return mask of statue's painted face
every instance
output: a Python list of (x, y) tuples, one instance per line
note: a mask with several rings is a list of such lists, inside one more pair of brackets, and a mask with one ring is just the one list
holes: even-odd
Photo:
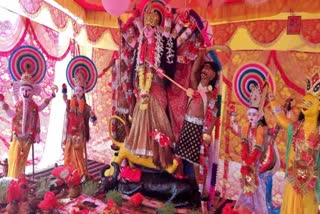
[(22, 85), (20, 88), (19, 93), (20, 91), (20, 95), (23, 100), (30, 100), (32, 98), (33, 94), (33, 90), (32, 86), (28, 85)]
[(144, 30), (144, 34), (147, 39), (151, 39), (154, 35), (155, 29), (153, 27), (149, 26), (147, 26)]
[(80, 86), (75, 86), (74, 89), (74, 94), (78, 99), (82, 98), (85, 92), (85, 90)]
[(255, 124), (253, 125), (257, 124), (257, 123), (259, 119), (258, 114), (258, 110), (254, 108), (249, 108), (247, 111), (247, 116), (250, 123), (251, 124)]
[(135, 35), (135, 31), (133, 27), (130, 27), (127, 32), (128, 36), (133, 37)]
[(201, 71), (201, 78), (204, 79), (208, 79), (209, 81), (213, 79), (214, 79), (214, 78), (216, 75), (216, 73), (209, 64), (205, 64)]
[(306, 94), (302, 101), (302, 102), (299, 107), (300, 107), (302, 113), (306, 116), (317, 116), (319, 112), (320, 108), (320, 101), (314, 96), (310, 94)]

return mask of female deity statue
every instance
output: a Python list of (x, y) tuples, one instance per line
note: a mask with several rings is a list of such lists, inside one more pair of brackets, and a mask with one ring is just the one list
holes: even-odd
[(286, 117), (284, 112), (272, 93), (269, 93), (268, 98), (271, 101), (272, 111), (276, 118), (278, 124), (287, 130), (288, 134), (286, 152), (286, 181), (281, 209), (281, 213), (286, 214), (314, 214), (318, 213), (318, 206), (317, 193), (319, 197), (319, 194), (319, 127), (320, 92), (320, 68), (316, 66), (313, 70), (313, 76), (307, 80), (306, 94), (299, 106), (301, 113), (298, 121), (293, 121)]
[(145, 10), (144, 15), (144, 25), (143, 30), (140, 34), (137, 58), (137, 69), (136, 67), (137, 77), (136, 86), (138, 94), (137, 101), (134, 110), (132, 124), (129, 134), (126, 140), (126, 148), (130, 150), (135, 155), (143, 157), (152, 157), (155, 165), (160, 169), (165, 168), (173, 163), (173, 154), (171, 145), (163, 146), (151, 139), (150, 133), (156, 130), (165, 134), (172, 142), (174, 138), (166, 111), (168, 103), (167, 97), (167, 93), (164, 80), (157, 75), (157, 69), (162, 67), (167, 73), (174, 64), (174, 54), (166, 54), (175, 50), (174, 46), (170, 39), (165, 39), (160, 27), (162, 18), (161, 13), (153, 8), (149, 5)]
[(260, 171), (260, 157), (262, 149), (267, 132), (267, 127), (261, 110), (261, 96), (259, 87), (254, 86), (251, 90), (252, 90), (250, 97), (250, 106), (247, 111), (248, 122), (240, 127), (236, 119), (236, 112), (231, 112), (231, 119), (232, 127), (236, 135), (240, 136), (241, 142), (241, 158), (242, 162), (241, 171), (241, 176), (242, 192), (235, 205), (235, 210), (251, 213), (269, 214), (266, 205), (266, 197), (264, 184), (259, 177)]
[[(65, 84), (63, 87), (63, 98), (66, 104), (65, 126), (64, 128), (65, 136), (63, 137), (64, 153), (64, 166), (69, 166), (77, 169), (81, 176), (88, 176), (88, 173), (86, 163), (87, 159), (86, 144), (90, 139), (89, 124), (89, 120), (95, 125), (97, 121), (95, 114), (91, 108), (91, 106), (87, 104), (85, 97), (85, 93), (90, 91), (94, 87), (97, 76), (95, 69), (88, 69), (91, 68), (95, 68), (94, 66), (88, 67), (86, 63), (93, 65), (92, 61), (87, 58), (82, 56), (79, 56), (72, 59), (67, 68), (67, 76), (69, 85), (73, 88), (73, 95), (71, 99), (67, 99), (67, 90)], [(77, 66), (71, 67), (78, 59), (80, 62)]]

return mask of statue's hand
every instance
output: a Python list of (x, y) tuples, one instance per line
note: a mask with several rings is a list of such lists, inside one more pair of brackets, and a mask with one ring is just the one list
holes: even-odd
[(210, 145), (211, 141), (211, 136), (208, 134), (204, 133), (202, 137), (203, 137), (203, 141), (208, 145)]
[(62, 144), (61, 142), (61, 148), (63, 152), (65, 149), (65, 142), (63, 142)]
[(159, 68), (157, 69), (156, 70), (156, 71), (158, 75), (162, 80), (164, 76), (164, 70), (160, 68)]
[(54, 85), (51, 87), (52, 91), (51, 97), (54, 98), (56, 97), (56, 92), (58, 92), (58, 86), (56, 85)]
[(237, 123), (237, 117), (236, 119), (237, 113), (234, 111), (232, 111), (228, 114), (230, 114), (231, 122), (234, 123), (232, 124)]
[(97, 122), (97, 118), (94, 112), (92, 110), (90, 113), (90, 121), (92, 122), (93, 126), (95, 126)]
[(268, 102), (269, 101), (273, 101), (275, 98), (274, 94), (272, 93), (274, 92), (268, 92), (267, 97)]

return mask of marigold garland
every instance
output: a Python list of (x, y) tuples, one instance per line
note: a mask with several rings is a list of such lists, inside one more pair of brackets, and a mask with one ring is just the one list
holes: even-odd
[(85, 102), (84, 98), (81, 98), (79, 102), (78, 102), (76, 97), (74, 96), (73, 96), (70, 101), (70, 110), (76, 112), (76, 111), (80, 114), (82, 114), (84, 111), (86, 102)]
[[(141, 94), (142, 97), (148, 97), (149, 92), (151, 87), (153, 74), (151, 73), (153, 72), (147, 72), (145, 75), (145, 70), (143, 66), (140, 66), (138, 71), (139, 79), (139, 87)], [(140, 109), (142, 110), (146, 110), (148, 108), (148, 104), (146, 102), (142, 102), (140, 105)]]

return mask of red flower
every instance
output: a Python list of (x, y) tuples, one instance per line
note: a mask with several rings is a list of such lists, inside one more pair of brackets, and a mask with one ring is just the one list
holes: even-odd
[(73, 170), (71, 174), (69, 174), (71, 175), (67, 177), (66, 182), (69, 186), (76, 186), (80, 184), (81, 182), (81, 177), (77, 169), (76, 169), (74, 170)]
[(133, 169), (129, 166), (124, 166), (126, 167), (123, 167), (121, 172), (120, 173), (119, 177), (121, 178), (119, 179), (123, 178), (129, 181), (130, 182), (139, 182), (141, 178), (141, 170), (139, 169)]
[(159, 143), (159, 144), (161, 147), (165, 147), (169, 145), (170, 145), (170, 141), (169, 137), (165, 135), (165, 134), (161, 132), (156, 129), (154, 131), (149, 133), (149, 136), (151, 136), (153, 140), (154, 140)]
[(238, 214), (238, 212), (233, 210), (234, 203), (227, 203), (224, 207), (222, 211), (222, 214)]
[(129, 202), (132, 203), (133, 206), (136, 207), (140, 206), (144, 199), (143, 195), (139, 192), (133, 195), (129, 198)]
[(51, 172), (51, 173), (54, 177), (59, 178), (65, 181), (66, 181), (67, 177), (72, 173), (73, 169), (70, 167), (62, 166), (61, 166), (54, 168)]
[(7, 190), (7, 201), (10, 203), (15, 200), (15, 201), (19, 201), (20, 199), (20, 195), (16, 193), (19, 191), (19, 186), (17, 181), (15, 180), (11, 180)]
[(56, 208), (58, 203), (57, 199), (54, 193), (49, 191), (47, 192), (46, 192), (44, 196), (44, 200), (39, 203), (38, 207), (42, 210), (50, 210)]

